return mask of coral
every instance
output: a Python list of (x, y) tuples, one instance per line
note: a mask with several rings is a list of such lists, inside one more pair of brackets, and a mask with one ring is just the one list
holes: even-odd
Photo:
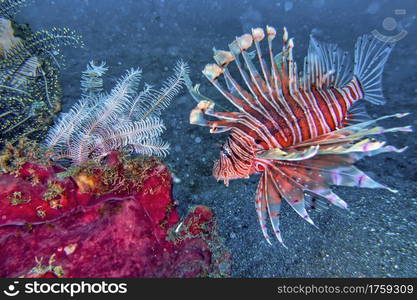
[(39, 139), (46, 132), (53, 120), (54, 115), (60, 111), (61, 88), (59, 83), (60, 65), (58, 61), (60, 48), (64, 46), (82, 46), (81, 38), (72, 31), (66, 28), (60, 29), (54, 28), (49, 31), (43, 30), (36, 32), (32, 32), (28, 25), (17, 24), (13, 19), (14, 15), (26, 1), (7, 1), (0, 1), (0, 139), (0, 149), (8, 141), (14, 143), (21, 137), (28, 137), (32, 139)]
[(174, 75), (167, 79), (160, 90), (155, 90), (149, 85), (145, 84), (143, 91), (137, 92), (142, 73), (140, 69), (132, 69), (126, 73), (109, 93), (102, 93), (102, 76), (107, 70), (104, 63), (96, 66), (92, 61), (83, 73), (81, 84), (83, 97), (67, 113), (63, 114), (56, 124), (50, 131), (46, 140), (46, 146), (50, 157), (55, 160), (70, 159), (74, 165), (84, 163), (91, 159), (98, 160), (105, 156), (111, 151), (123, 149), (142, 154), (163, 156), (168, 152), (169, 144), (163, 141), (159, 137), (165, 128), (160, 116), (161, 111), (168, 106), (174, 96), (178, 94), (183, 84), (185, 75), (188, 71), (187, 65), (180, 60), (174, 69)]
[(27, 161), (13, 174), (6, 173), (0, 176), (0, 277), (184, 277), (207, 276), (227, 276), (230, 272), (230, 255), (218, 237), (213, 214), (210, 209), (200, 206), (193, 208), (185, 219), (181, 221), (171, 195), (171, 177), (168, 169), (156, 160), (129, 159), (113, 151), (102, 164), (92, 162), (65, 170), (61, 167), (44, 165)]

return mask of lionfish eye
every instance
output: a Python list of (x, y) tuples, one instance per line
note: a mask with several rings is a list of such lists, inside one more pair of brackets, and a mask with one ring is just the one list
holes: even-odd
[(259, 139), (255, 139), (254, 142), (257, 144), (259, 144), (263, 141)]
[(229, 158), (231, 158), (231, 155), (230, 150), (222, 145), (220, 149), (221, 149), (221, 153)]

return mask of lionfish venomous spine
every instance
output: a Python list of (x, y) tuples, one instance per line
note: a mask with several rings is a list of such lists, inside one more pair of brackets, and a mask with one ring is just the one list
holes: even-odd
[[(261, 178), (257, 189), (255, 205), (264, 237), (270, 243), (265, 220), (269, 217), (276, 238), (283, 244), (280, 228), (280, 212), (283, 198), (302, 218), (314, 225), (306, 210), (313, 200), (322, 198), (339, 207), (347, 208), (347, 204), (331, 190), (330, 185), (382, 188), (395, 191), (373, 180), (353, 165), (359, 158), (385, 152), (403, 152), (406, 148), (398, 149), (370, 137), (387, 132), (412, 131), (409, 126), (386, 129), (374, 124), (379, 120), (393, 117), (402, 118), (408, 113), (399, 113), (371, 120), (357, 103), (360, 98), (379, 105), (384, 102), (381, 84), (383, 68), (394, 45), (379, 40), (370, 35), (364, 35), (356, 41), (353, 67), (348, 55), (334, 44), (322, 43), (311, 37), (307, 55), (304, 60), (303, 73), (299, 74), (293, 56), (294, 43), (284, 27), (282, 52), (274, 56), (272, 46), (277, 32), (273, 27), (267, 26), (268, 58), (263, 56), (260, 43), (265, 37), (265, 31), (260, 28), (253, 29), (251, 34), (244, 34), (229, 45), (230, 51), (214, 50), (215, 64), (207, 64), (202, 73), (238, 111), (234, 112), (215, 112), (213, 101), (199, 93), (199, 85), (193, 87), (189, 78), (186, 83), (193, 98), (199, 102), (190, 115), (190, 124), (210, 127), (210, 133), (231, 132), (220, 152), (220, 158), (214, 165), (213, 174), (217, 180), (223, 180), (227, 186), (230, 179), (246, 178), (255, 173), (261, 173)], [(235, 63), (236, 68), (241, 77), (239, 81), (232, 77), (231, 62)], [(205, 120), (204, 115), (215, 117), (216, 121)], [(227, 87), (218, 80), (222, 76)], [(255, 52), (248, 51), (255, 44)]]

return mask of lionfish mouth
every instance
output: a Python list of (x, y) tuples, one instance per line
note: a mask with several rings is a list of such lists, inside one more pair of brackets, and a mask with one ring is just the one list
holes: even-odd
[[(237, 110), (236, 112), (218, 112), (214, 110), (214, 101), (200, 94), (198, 85), (193, 87), (188, 77), (186, 81), (190, 94), (199, 103), (190, 115), (190, 124), (209, 127), (211, 133), (231, 132), (220, 154), (220, 160), (214, 164), (213, 176), (228, 185), (229, 180), (248, 177), (256, 171), (262, 173), (255, 199), (256, 210), (264, 237), (270, 243), (266, 221), (269, 216), (275, 237), (283, 244), (279, 226), (282, 200), (286, 202), (305, 220), (314, 225), (307, 212), (312, 198), (322, 198), (341, 208), (347, 208), (347, 204), (330, 190), (332, 185), (386, 189), (395, 191), (373, 180), (353, 165), (358, 159), (384, 152), (403, 152), (407, 147), (398, 149), (370, 137), (390, 132), (410, 132), (411, 126), (391, 128), (378, 127), (375, 122), (388, 118), (403, 118), (407, 113), (394, 114), (371, 120), (360, 104), (362, 99), (377, 104), (384, 104), (381, 84), (383, 68), (393, 47), (392, 41), (382, 41), (371, 35), (364, 35), (356, 41), (353, 67), (347, 54), (335, 45), (319, 42), (311, 37), (301, 76), (293, 57), (294, 43), (284, 27), (282, 52), (274, 56), (272, 47), (277, 31), (268, 25), (265, 32), (262, 28), (253, 29), (251, 34), (244, 34), (229, 45), (229, 51), (214, 49), (215, 64), (208, 64), (203, 71), (204, 75)], [(235, 80), (228, 67), (233, 62), (236, 66), (242, 80)], [(269, 57), (262, 55), (261, 43), (266, 37)], [(205, 116), (215, 117), (216, 121), (206, 120)], [(219, 81), (218, 77), (223, 77), (226, 87)], [(255, 67), (255, 59), (260, 68)], [(256, 49), (251, 50), (254, 43)]]

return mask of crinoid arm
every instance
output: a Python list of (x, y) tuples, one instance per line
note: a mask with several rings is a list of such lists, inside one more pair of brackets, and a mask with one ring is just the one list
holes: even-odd
[[(148, 118), (144, 120), (132, 122), (122, 122), (118, 125), (112, 124), (107, 126), (103, 126), (98, 133), (93, 137), (96, 142), (93, 148), (100, 149), (105, 153), (111, 151), (114, 149), (120, 149), (124, 147), (130, 146), (137, 150), (139, 149), (142, 144), (150, 145), (151, 141), (161, 135), (165, 128), (163, 122), (158, 118), (152, 117), (154, 118)], [(151, 150), (146, 152), (151, 153)], [(145, 139), (147, 143), (144, 143)], [(157, 148), (156, 144), (154, 148)]]
[(180, 91), (185, 82), (185, 77), (189, 72), (188, 64), (181, 60), (179, 60), (174, 68), (174, 74), (164, 81), (161, 88), (158, 90), (153, 90), (151, 87), (148, 92), (144, 94), (143, 93), (138, 95), (138, 99), (133, 99), (133, 104), (128, 114), (131, 115), (135, 115), (136, 120), (145, 119), (151, 116), (159, 117), (161, 112), (168, 107), (172, 100)]
[(134, 152), (145, 155), (152, 156), (150, 155), (155, 155), (161, 157), (165, 157), (169, 152), (169, 150), (170, 144), (167, 142), (158, 137), (153, 137), (149, 138), (146, 138), (142, 140), (137, 142), (136, 144), (132, 145)]
[(45, 140), (45, 146), (51, 151), (58, 149), (56, 148), (67, 147), (71, 143), (70, 138), (74, 135), (80, 124), (82, 124), (91, 109), (91, 102), (89, 98), (82, 98), (75, 104), (71, 108), (67, 113), (63, 113), (59, 118), (56, 123), (49, 131), (47, 136)]

